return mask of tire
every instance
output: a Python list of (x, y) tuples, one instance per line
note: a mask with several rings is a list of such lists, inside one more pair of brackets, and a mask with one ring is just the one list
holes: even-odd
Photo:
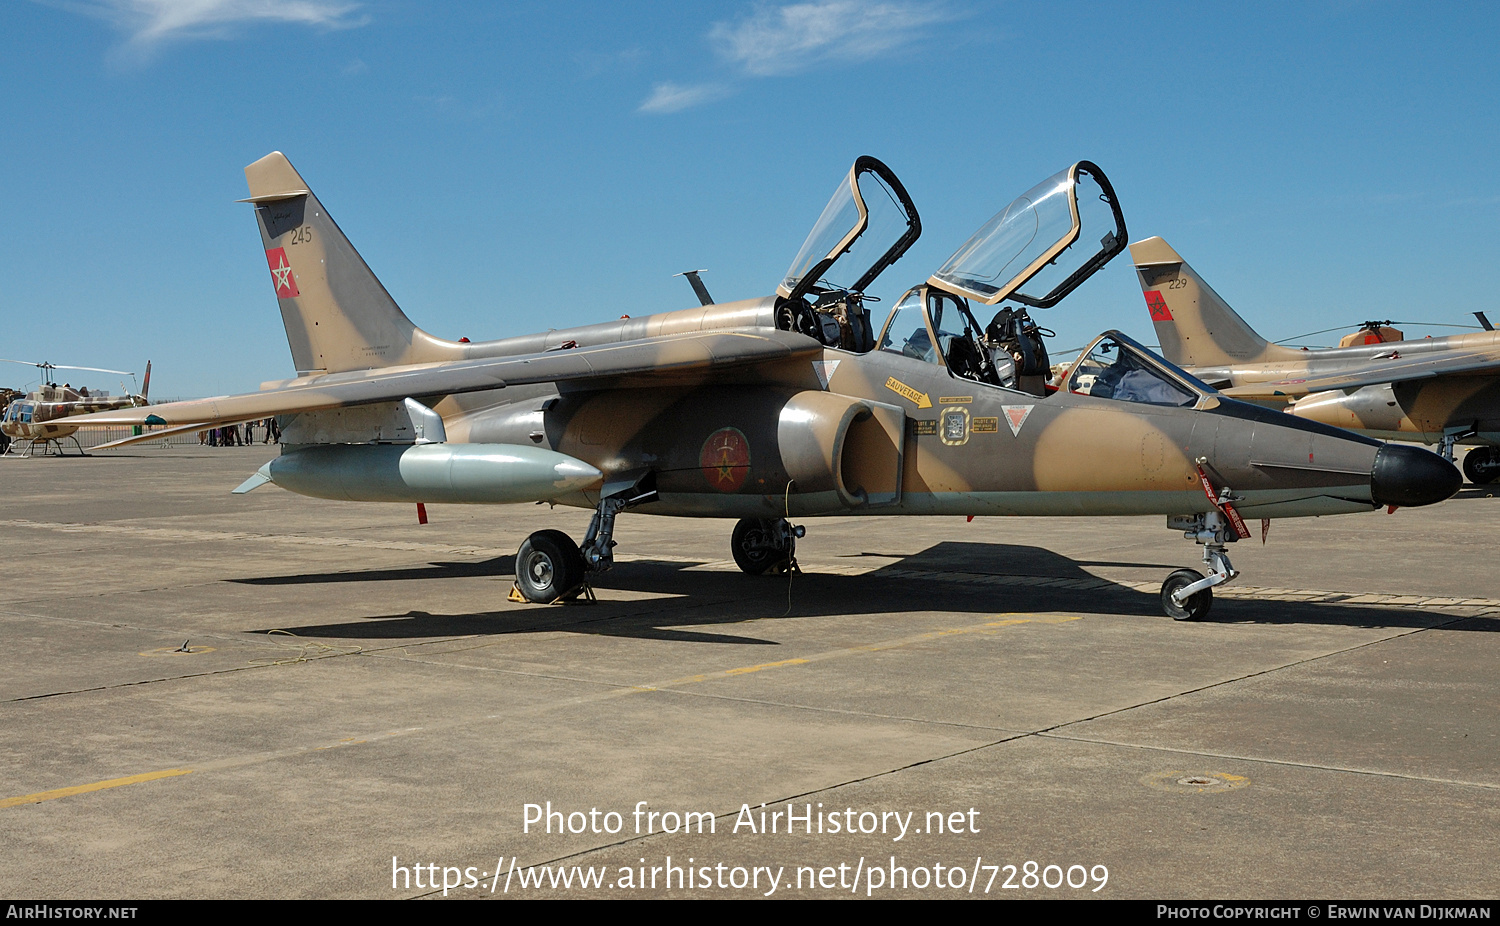
[(1476, 485), (1486, 485), (1500, 478), (1500, 448), (1488, 446), (1480, 446), (1472, 449), (1465, 455), (1462, 465), (1464, 474), (1470, 483)]
[(779, 534), (780, 521), (772, 519), (741, 519), (736, 523), (731, 540), (733, 558), (740, 570), (748, 575), (762, 575), (769, 571), (786, 568), (794, 552), (790, 546), (784, 549), (775, 546), (773, 538)]
[(1184, 621), (1199, 621), (1208, 614), (1212, 603), (1212, 591), (1207, 588), (1195, 593), (1179, 605), (1172, 600), (1172, 593), (1204, 578), (1203, 574), (1191, 569), (1182, 569), (1171, 573), (1162, 585), (1161, 595), (1164, 612), (1175, 620)]
[(518, 550), (515, 561), (516, 585), (526, 600), (535, 603), (551, 603), (576, 591), (585, 579), (585, 564), (577, 544), (563, 532), (555, 530), (544, 530), (531, 534)]

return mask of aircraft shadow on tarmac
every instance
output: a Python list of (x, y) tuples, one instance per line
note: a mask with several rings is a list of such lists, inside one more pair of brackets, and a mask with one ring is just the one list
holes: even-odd
[[(981, 615), (1062, 611), (1129, 616), (1163, 621), (1157, 590), (1140, 591), (1093, 575), (1084, 566), (1142, 569), (1166, 574), (1175, 564), (1078, 561), (1039, 547), (1007, 544), (944, 542), (861, 575), (802, 573), (789, 581), (785, 576), (752, 577), (730, 572), (693, 570), (691, 563), (632, 559), (604, 576), (599, 588), (644, 594), (653, 597), (446, 614), (420, 610), (371, 615), (355, 621), (276, 627), (299, 636), (346, 639), (406, 639), (543, 632), (567, 632), (685, 642), (774, 645), (776, 641), (746, 635), (706, 632), (705, 625), (731, 626), (762, 619), (800, 619), (861, 614), (943, 613)], [(1453, 621), (1454, 615), (1426, 611), (1320, 602), (1220, 598), (1203, 623), (1307, 624), (1419, 629)], [(504, 578), (513, 575), (513, 557), (505, 556), (479, 562), (228, 580), (236, 583), (267, 586), (487, 577)], [(1477, 619), (1452, 624), (1451, 629), (1498, 631), (1500, 621)], [(1086, 580), (1087, 588), (1024, 583), (1051, 579)], [(954, 572), (997, 577), (992, 581), (966, 581)], [(847, 557), (850, 561), (888, 554), (864, 553)]]

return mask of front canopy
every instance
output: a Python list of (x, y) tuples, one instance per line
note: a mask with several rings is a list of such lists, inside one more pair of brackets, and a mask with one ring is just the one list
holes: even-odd
[(899, 258), (920, 235), (920, 222), (916, 209), (900, 181), (886, 165), (871, 156), (858, 157), (844, 181), (837, 188), (779, 286), (778, 293), (786, 299), (797, 299), (816, 290), (861, 292), (889, 265)]
[(1068, 392), (1141, 404), (1180, 407), (1196, 407), (1215, 393), (1211, 387), (1155, 354), (1119, 331), (1110, 331), (1101, 336), (1083, 353), (1068, 372), (1064, 385)]

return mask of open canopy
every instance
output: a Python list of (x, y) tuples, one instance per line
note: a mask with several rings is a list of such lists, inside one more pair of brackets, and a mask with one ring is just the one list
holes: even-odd
[(895, 174), (876, 158), (861, 155), (835, 191), (777, 290), (786, 299), (797, 299), (817, 289), (861, 292), (888, 266), (899, 258), (920, 235), (920, 220), (912, 201)]
[(1054, 305), (1126, 247), (1127, 234), (1122, 213), (1110, 182), (1096, 165), (1082, 160), (1033, 187), (986, 223), (928, 280), (930, 284), (990, 306), (1008, 299), (1041, 309)]

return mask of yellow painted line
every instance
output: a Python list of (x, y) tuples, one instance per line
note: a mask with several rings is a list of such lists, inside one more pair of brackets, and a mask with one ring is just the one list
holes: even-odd
[(192, 769), (169, 769), (41, 792), (15, 797), (0, 799), (0, 808), (38, 803), (81, 794), (166, 778), (186, 775), (191, 773)]
[(723, 674), (730, 676), (746, 674), (783, 666), (805, 664), (809, 660), (800, 658), (791, 659), (728, 670)]
[[(1026, 616), (1004, 618), (965, 627), (947, 628), (869, 644), (827, 651), (812, 655), (700, 674), (652, 684), (614, 688), (588, 696), (540, 705), (528, 713), (613, 699), (641, 692), (653, 692), (784, 667), (804, 665), (866, 653), (893, 649), (952, 636), (978, 633), (993, 634), (999, 629), (1028, 624), (1058, 624), (1081, 620), (1081, 616), (1042, 617)], [(214, 771), (367, 743), (370, 736), (394, 737), (472, 724), (477, 720), (511, 718), (514, 714), (491, 714), (436, 726), (411, 727), (358, 737), (348, 737), (321, 746), (296, 747), (199, 763), (195, 769), (170, 769), (4, 799), (0, 799), (0, 808), (35, 803), (122, 786), (190, 774), (194, 771)]]
[(621, 693), (657, 691), (728, 678), (775, 668), (810, 664), (859, 654), (894, 649), (951, 636), (977, 633), (993, 634), (997, 629), (1025, 624), (1055, 624), (1081, 620), (1081, 616), (1043, 618), (1031, 617), (1008, 618), (965, 627), (942, 629), (886, 641), (838, 649), (803, 657), (694, 675), (646, 685), (637, 685), (621, 689)]

